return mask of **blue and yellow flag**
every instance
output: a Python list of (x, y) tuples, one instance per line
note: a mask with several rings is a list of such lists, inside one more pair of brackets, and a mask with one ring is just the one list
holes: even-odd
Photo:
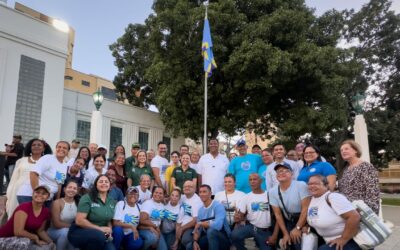
[(217, 66), (215, 61), (214, 58), (212, 50), (212, 44), (210, 28), (209, 23), (207, 18), (205, 18), (203, 33), (202, 48), (202, 55), (204, 58), (204, 73), (205, 71), (207, 77), (210, 77), (212, 74), (212, 70), (216, 68)]

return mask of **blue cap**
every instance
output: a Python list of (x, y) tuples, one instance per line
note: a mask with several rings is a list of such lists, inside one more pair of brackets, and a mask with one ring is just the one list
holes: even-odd
[(246, 143), (244, 139), (239, 139), (236, 144), (236, 146), (246, 145)]
[(291, 167), (288, 163), (284, 162), (282, 163), (277, 164), (274, 168), (275, 171), (281, 167), (285, 168), (291, 171), (292, 173), (293, 171)]

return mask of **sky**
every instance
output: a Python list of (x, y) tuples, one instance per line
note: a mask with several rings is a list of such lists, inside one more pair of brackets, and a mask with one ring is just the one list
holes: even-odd
[[(75, 32), (75, 43), (73, 57), (73, 69), (80, 71), (84, 73), (97, 75), (112, 81), (117, 72), (117, 68), (114, 65), (114, 60), (108, 46), (117, 40), (123, 34), (125, 29), (129, 23), (143, 23), (147, 16), (152, 12), (151, 8), (152, 4), (152, 0), (82, 0), (19, 0), (19, 2), (27, 6), (48, 16), (60, 19), (64, 21), (74, 28)], [(340, 10), (352, 8), (356, 10), (360, 9), (362, 5), (368, 2), (367, 0), (306, 0), (306, 4), (315, 9), (317, 15), (320, 15), (327, 10), (334, 8)], [(400, 0), (393, 0), (393, 8), (398, 14), (400, 11)], [(14, 7), (15, 0), (8, 0), (7, 6)]]

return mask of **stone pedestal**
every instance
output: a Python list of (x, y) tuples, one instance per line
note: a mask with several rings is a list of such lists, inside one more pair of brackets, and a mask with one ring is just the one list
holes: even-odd
[(101, 111), (93, 111), (92, 114), (91, 122), (90, 135), (90, 143), (94, 143), (101, 144), (102, 142), (102, 120), (103, 122)]
[(355, 120), (354, 128), (355, 140), (361, 147), (362, 153), (361, 159), (365, 161), (370, 162), (369, 148), (368, 137), (367, 126), (363, 114), (358, 114), (360, 115), (356, 115)]

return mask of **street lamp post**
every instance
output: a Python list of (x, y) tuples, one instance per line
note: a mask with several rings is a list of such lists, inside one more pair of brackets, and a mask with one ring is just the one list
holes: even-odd
[(370, 162), (369, 146), (368, 139), (368, 134), (367, 127), (363, 114), (363, 110), (365, 102), (365, 96), (359, 93), (358, 93), (353, 97), (352, 104), (354, 109), (356, 113), (355, 121), (354, 123), (354, 127), (355, 141), (360, 145), (362, 150), (362, 154), (361, 159), (365, 161)]
[(100, 88), (95, 92), (93, 93), (92, 98), (93, 96), (93, 101), (95, 105), (96, 109), (92, 113), (91, 121), (90, 134), (90, 142), (93, 143), (98, 143), (96, 144), (102, 143), (102, 120), (103, 122), (102, 115), (100, 109), (101, 106), (104, 99), (103, 95), (100, 89)]

